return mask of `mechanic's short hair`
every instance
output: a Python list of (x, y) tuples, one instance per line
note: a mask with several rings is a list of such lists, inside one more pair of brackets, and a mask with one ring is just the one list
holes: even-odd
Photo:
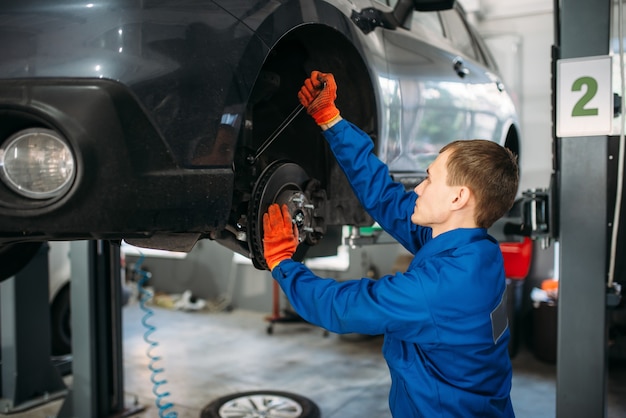
[(492, 141), (475, 139), (476, 140), (459, 140), (448, 144), (441, 149), (440, 153), (447, 150), (451, 151), (447, 161), (447, 183), (451, 186), (467, 186), (476, 197), (476, 222), (479, 227), (488, 228), (511, 209), (516, 197), (519, 181), (519, 170), (516, 156), (508, 149)]

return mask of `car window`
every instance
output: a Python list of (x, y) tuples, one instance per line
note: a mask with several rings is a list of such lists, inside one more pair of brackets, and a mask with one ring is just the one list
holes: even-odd
[(394, 7), (398, 0), (375, 0), (379, 3), (386, 5), (390, 7)]
[[(414, 9), (411, 14), (412, 17), (402, 24), (402, 27), (408, 30), (412, 30), (415, 28), (420, 28), (417, 30), (424, 30), (435, 36), (437, 38), (444, 38), (444, 27), (438, 12), (437, 11), (427, 12), (421, 12)], [(383, 4), (391, 8), (395, 7), (398, 0), (374, 0), (379, 3)]]
[(424, 12), (414, 11), (412, 19), (412, 27), (420, 27), (438, 37), (444, 37), (445, 34), (441, 19), (438, 12)]
[(447, 37), (454, 46), (457, 49), (466, 56), (475, 60), (479, 60), (474, 44), (473, 39), (466, 26), (464, 21), (457, 10), (451, 9), (441, 12), (441, 13), (446, 21)]
[(492, 69), (496, 72), (499, 72), (497, 63), (496, 63), (495, 59), (492, 54), (488, 47), (482, 38), (476, 36), (476, 48), (479, 50), (480, 56), (488, 68)]

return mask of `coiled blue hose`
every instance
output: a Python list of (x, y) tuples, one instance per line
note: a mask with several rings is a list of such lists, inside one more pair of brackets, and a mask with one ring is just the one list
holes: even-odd
[(161, 360), (161, 356), (156, 356), (151, 352), (159, 345), (157, 341), (150, 339), (150, 335), (156, 330), (156, 327), (148, 323), (148, 319), (152, 317), (154, 313), (151, 309), (146, 306), (146, 302), (153, 296), (152, 293), (144, 288), (145, 282), (151, 277), (150, 273), (141, 269), (140, 267), (145, 257), (140, 252), (140, 256), (133, 269), (135, 274), (139, 275), (140, 278), (137, 283), (139, 294), (140, 292), (140, 308), (145, 314), (142, 318), (142, 323), (146, 330), (144, 334), (144, 341), (149, 344), (146, 352), (150, 362), (148, 367), (151, 372), (151, 381), (153, 384), (153, 393), (156, 397), (155, 404), (159, 410), (159, 418), (178, 418), (177, 412), (171, 411), (166, 414), (165, 411), (173, 407), (173, 403), (165, 401), (164, 398), (168, 397), (170, 393), (166, 391), (159, 394), (159, 388), (168, 382), (164, 379), (158, 380), (157, 375), (164, 372), (164, 368), (157, 368), (156, 363)]

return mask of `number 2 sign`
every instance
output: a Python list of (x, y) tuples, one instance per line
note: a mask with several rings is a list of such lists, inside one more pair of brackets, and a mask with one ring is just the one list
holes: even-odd
[(613, 97), (611, 81), (611, 68), (612, 62), (610, 56), (602, 56), (598, 57), (592, 57), (558, 60), (557, 65), (557, 137), (608, 135), (612, 132), (613, 107)]

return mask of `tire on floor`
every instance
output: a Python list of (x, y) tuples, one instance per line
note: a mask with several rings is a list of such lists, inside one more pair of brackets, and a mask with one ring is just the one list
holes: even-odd
[(250, 391), (248, 392), (235, 393), (221, 397), (213, 401), (202, 410), (201, 418), (223, 418), (235, 416), (232, 414), (237, 412), (237, 416), (253, 418), (256, 417), (262, 417), (271, 418), (276, 417), (287, 418), (320, 418), (320, 411), (317, 405), (309, 399), (303, 396), (287, 392), (279, 391)]

